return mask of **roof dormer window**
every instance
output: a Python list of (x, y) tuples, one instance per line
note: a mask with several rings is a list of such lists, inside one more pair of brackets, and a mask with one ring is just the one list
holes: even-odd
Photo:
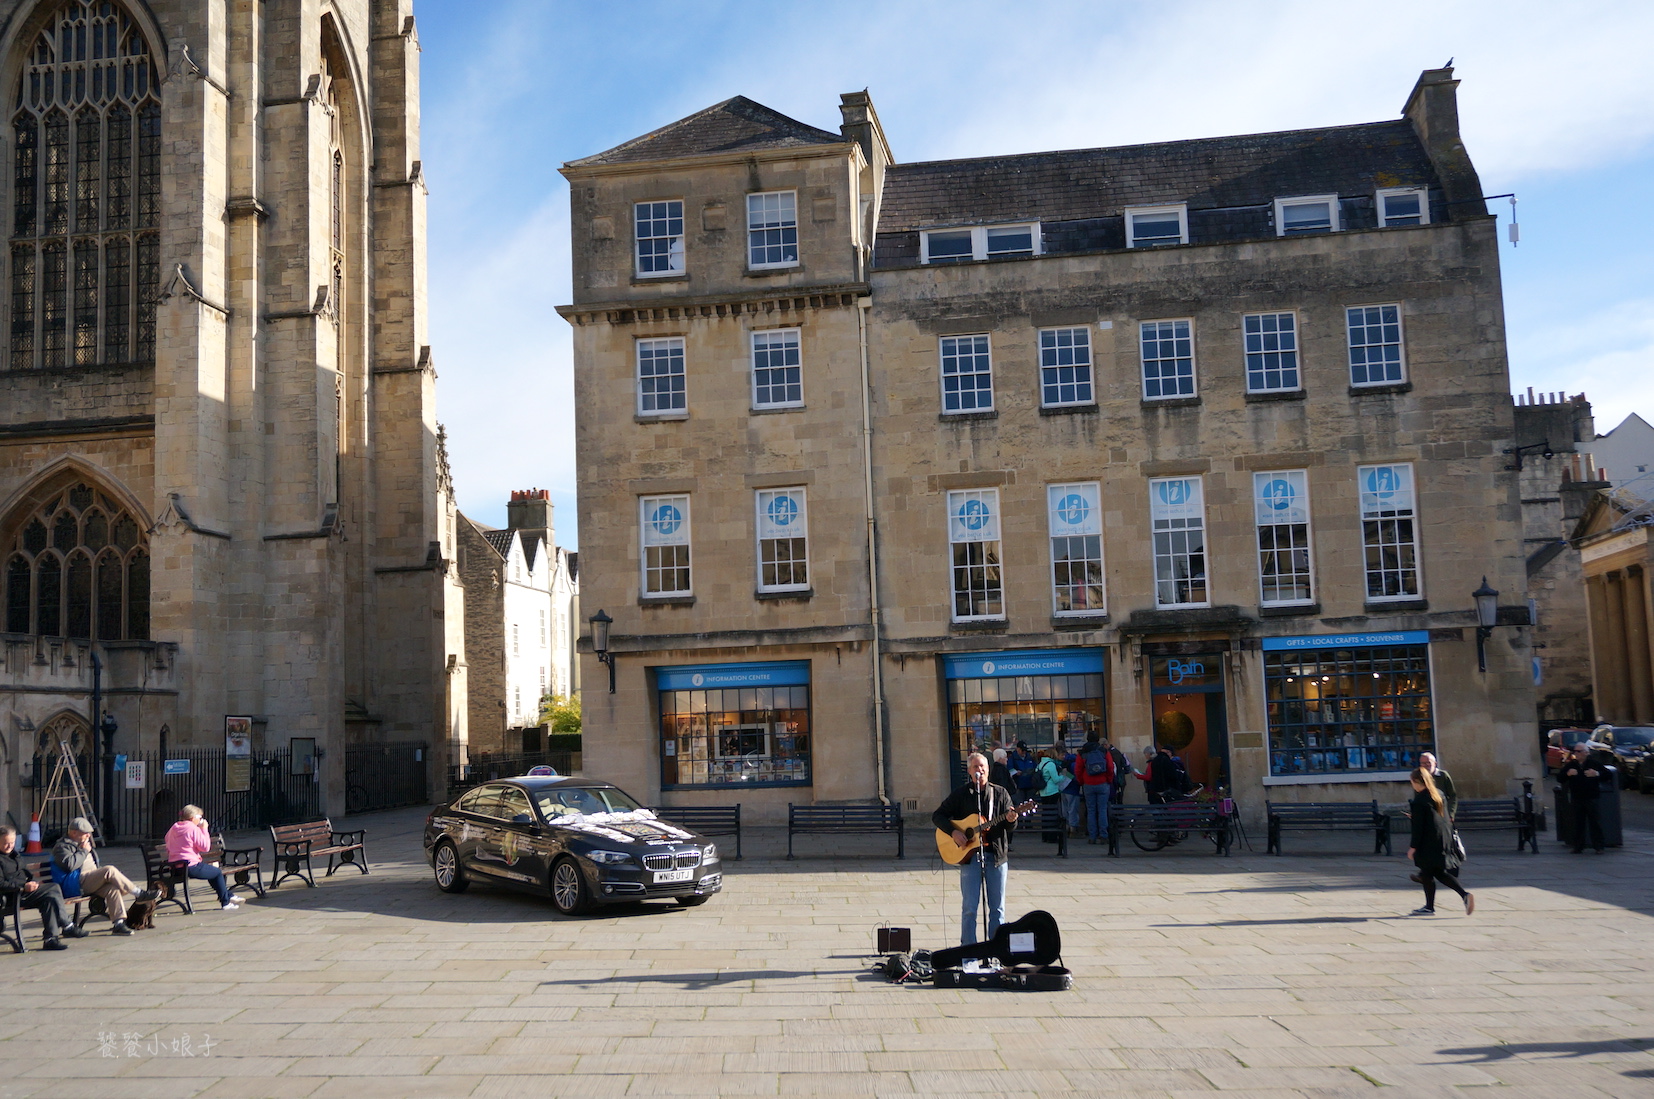
[(1337, 195), (1321, 195), (1275, 199), (1275, 220), (1278, 236), (1323, 232), (1335, 232), (1341, 229), (1339, 217), (1339, 200)]
[(1189, 242), (1186, 204), (1164, 206), (1127, 208), (1125, 212), (1128, 248), (1144, 248), (1185, 244)]
[(1038, 223), (1023, 224), (988, 227), (972, 227), (927, 231), (922, 234), (922, 263), (933, 264), (1040, 255), (1040, 232)]
[(1381, 190), (1377, 192), (1378, 222), (1380, 227), (1416, 226), (1430, 223), (1427, 193), (1423, 188)]

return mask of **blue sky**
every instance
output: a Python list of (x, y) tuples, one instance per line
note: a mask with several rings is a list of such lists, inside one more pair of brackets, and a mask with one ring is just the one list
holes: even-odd
[(1440, 3), (1423, 8), (1299, 2), (1015, 3), (841, 0), (832, 4), (740, 0), (567, 2), (563, 0), (416, 0), (422, 54), (423, 156), (430, 192), (431, 331), (444, 421), (462, 509), (476, 520), (502, 526), (509, 491), (536, 486), (552, 491), (560, 543), (577, 546), (570, 336), (554, 307), (570, 300), (566, 186), (556, 168), (740, 93), (823, 129), (838, 129), (838, 93), (869, 88), (899, 162), (1100, 146), (1376, 121), (1396, 117), (1419, 72), (1455, 58), (1462, 130), (1487, 194), (1518, 192), (1522, 243), (1502, 253), (1512, 388), (1588, 394), (1603, 432), (1635, 410), (1654, 420), (1654, 222), (1647, 216), (1654, 180), (1654, 3)]

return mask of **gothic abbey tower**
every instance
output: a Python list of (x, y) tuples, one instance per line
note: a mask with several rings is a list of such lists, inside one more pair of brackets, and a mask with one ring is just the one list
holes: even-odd
[(342, 814), (346, 745), (385, 740), (443, 741), (463, 736), (464, 692), (452, 495), (435, 415), (435, 374), (426, 332), (425, 191), (419, 157), (419, 47), (411, 0), (0, 0), (0, 92), (10, 113), (0, 132), (0, 207), (8, 235), (0, 304), (0, 561), (6, 593), (0, 692), (0, 810), (27, 814), (19, 774), (49, 726), (86, 736), (93, 662), (99, 665), (105, 708), (119, 720), (115, 752), (222, 743), (225, 714), (253, 715), (256, 746), (285, 749), (291, 738), (316, 738), (325, 810)]

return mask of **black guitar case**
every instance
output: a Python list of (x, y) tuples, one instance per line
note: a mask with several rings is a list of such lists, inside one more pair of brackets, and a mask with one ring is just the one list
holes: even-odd
[[(958, 988), (996, 988), (1026, 991), (1056, 991), (1072, 989), (1072, 975), (1066, 968), (1055, 964), (1061, 957), (1061, 933), (1053, 916), (1042, 910), (1035, 910), (1012, 922), (1002, 924), (989, 941), (933, 952), (931, 961), (935, 966), (935, 987)], [(1009, 968), (994, 972), (966, 973), (961, 967), (964, 961), (973, 958), (994, 958)]]

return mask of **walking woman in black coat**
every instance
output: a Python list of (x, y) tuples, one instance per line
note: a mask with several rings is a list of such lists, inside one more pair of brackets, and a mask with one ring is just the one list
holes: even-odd
[(1452, 848), (1452, 830), (1445, 814), (1444, 801), (1428, 772), (1416, 768), (1410, 775), (1414, 794), (1410, 807), (1411, 837), (1408, 855), (1419, 869), (1413, 880), (1422, 883), (1425, 903), (1410, 915), (1433, 915), (1437, 881), (1447, 886), (1463, 899), (1467, 916), (1475, 911), (1475, 897), (1462, 887), (1454, 873), (1460, 864)]

